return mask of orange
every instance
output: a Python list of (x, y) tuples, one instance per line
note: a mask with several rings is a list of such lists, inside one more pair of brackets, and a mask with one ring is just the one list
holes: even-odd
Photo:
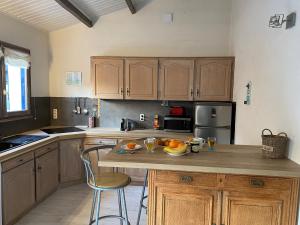
[(182, 142), (178, 144), (178, 148), (185, 146), (185, 143)]
[(136, 145), (136, 143), (133, 143), (131, 142), (127, 144), (127, 148), (130, 149), (134, 149)]
[(169, 143), (169, 147), (173, 148), (177, 148), (180, 143), (181, 142), (179, 142), (175, 140), (171, 140)]

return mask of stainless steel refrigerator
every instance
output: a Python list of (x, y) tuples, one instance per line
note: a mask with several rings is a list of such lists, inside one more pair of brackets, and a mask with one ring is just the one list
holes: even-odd
[(212, 137), (216, 137), (217, 143), (222, 144), (234, 144), (234, 135), (235, 113), (235, 105), (232, 103), (218, 103), (206, 102), (204, 103), (195, 103), (195, 115), (194, 133), (195, 137), (200, 137), (205, 138)]

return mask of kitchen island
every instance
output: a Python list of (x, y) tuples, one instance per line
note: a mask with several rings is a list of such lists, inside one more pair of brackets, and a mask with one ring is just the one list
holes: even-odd
[(216, 145), (216, 152), (209, 152), (205, 149), (199, 153), (193, 153), (180, 157), (169, 156), (159, 148), (153, 153), (149, 153), (144, 149), (133, 154), (117, 154), (120, 145), (104, 156), (98, 166), (130, 168), (142, 168), (149, 169), (149, 178), (148, 225), (222, 225), (296, 225), (297, 219), (298, 200), (300, 169), (299, 165), (287, 159), (272, 160), (262, 158), (260, 146)]

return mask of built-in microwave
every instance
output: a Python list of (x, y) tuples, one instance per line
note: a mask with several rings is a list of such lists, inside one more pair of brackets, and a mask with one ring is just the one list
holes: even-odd
[(179, 117), (169, 116), (165, 116), (164, 119), (164, 130), (166, 131), (173, 132), (177, 132), (188, 133), (192, 132), (192, 126), (193, 126), (191, 117)]

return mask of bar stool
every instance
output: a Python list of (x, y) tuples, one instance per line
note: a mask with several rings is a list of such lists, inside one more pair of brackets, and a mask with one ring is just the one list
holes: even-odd
[[(90, 154), (96, 153), (99, 160), (99, 151), (110, 148), (114, 148), (114, 145), (104, 145), (106, 146), (101, 145), (101, 146), (94, 147), (81, 151), (81, 158), (84, 163), (86, 173), (86, 177), (88, 186), (92, 188), (94, 192), (93, 197), (91, 213), (90, 218), (89, 225), (94, 224), (99, 225), (99, 221), (103, 219), (114, 218), (119, 219), (121, 225), (125, 224), (126, 225), (130, 225), (128, 218), (126, 202), (124, 189), (131, 181), (130, 177), (122, 173), (113, 172), (99, 173), (95, 173), (92, 168), (92, 166)], [(100, 216), (100, 211), (101, 193), (108, 190), (116, 190), (118, 194), (119, 211), (119, 215), (110, 215)], [(96, 207), (96, 215), (94, 220), (95, 211)]]
[(144, 201), (148, 196), (149, 195), (145, 195), (145, 191), (148, 179), (148, 171), (147, 169), (146, 174), (144, 180), (143, 188), (142, 191), (139, 205), (139, 209), (138, 214), (137, 221), (136, 225), (139, 225), (140, 224), (140, 220), (142, 209), (145, 209), (147, 214), (147, 206), (144, 205)]

